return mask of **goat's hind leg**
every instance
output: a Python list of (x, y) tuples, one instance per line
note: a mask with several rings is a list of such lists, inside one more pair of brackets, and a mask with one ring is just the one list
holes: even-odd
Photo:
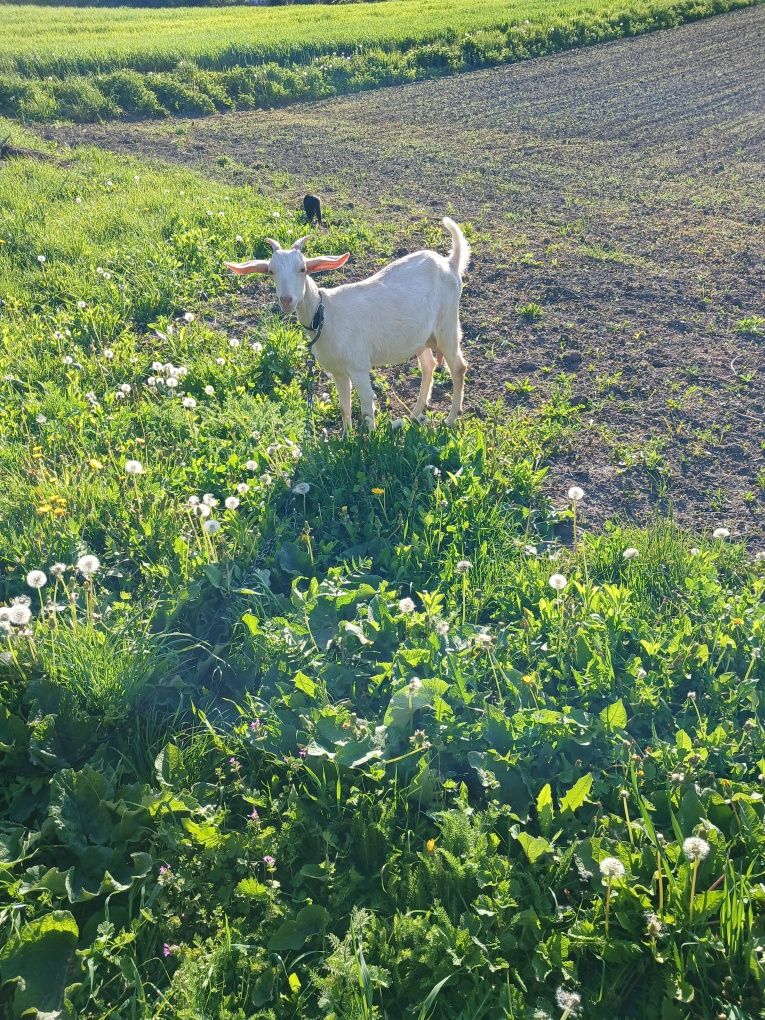
[(454, 425), (463, 408), (464, 383), (467, 370), (467, 364), (462, 354), (460, 346), (461, 331), (458, 322), (456, 330), (448, 339), (443, 338), (439, 344), (439, 348), (443, 353), (453, 381), (453, 393), (451, 410), (447, 418), (447, 425)]
[(417, 401), (413, 410), (412, 416), (415, 420), (419, 419), (426, 409), (430, 400), (432, 389), (434, 372), (436, 365), (436, 358), (430, 348), (426, 347), (418, 356), (418, 360), (420, 365), (422, 374), (420, 388)]

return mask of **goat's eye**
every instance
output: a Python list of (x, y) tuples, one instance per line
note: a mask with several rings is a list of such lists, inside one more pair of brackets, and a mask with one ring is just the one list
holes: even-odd
[(306, 268), (302, 268), (301, 271), (301, 273), (305, 274), (307, 271), (307, 269)]

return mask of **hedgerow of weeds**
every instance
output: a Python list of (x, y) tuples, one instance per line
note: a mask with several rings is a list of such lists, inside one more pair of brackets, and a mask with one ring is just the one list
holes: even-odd
[(396, 0), (389, 3), (332, 7), (320, 19), (303, 8), (194, 10), (184, 18), (159, 11), (77, 11), (77, 31), (72, 31), (72, 13), (62, 7), (58, 26), (51, 28), (50, 11), (0, 6), (0, 22), (5, 22), (5, 54), (0, 44), (0, 113), (32, 122), (63, 118), (80, 121), (165, 115), (204, 115), (231, 108), (262, 108), (439, 76), (465, 70), (496, 65), (663, 28), (749, 5), (753, 0), (662, 0), (660, 4), (637, 0), (618, 5), (592, 0), (588, 4), (558, 3), (553, 15), (535, 3), (511, 6), (491, 0), (470, 4), (439, 4), (433, 8)]

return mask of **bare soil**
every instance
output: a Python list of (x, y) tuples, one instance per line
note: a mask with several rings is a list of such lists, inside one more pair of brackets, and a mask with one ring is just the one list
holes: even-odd
[[(556, 494), (575, 482), (586, 488), (589, 524), (617, 515), (639, 520), (669, 508), (681, 523), (707, 531), (721, 524), (759, 546), (765, 534), (765, 333), (745, 333), (736, 325), (746, 316), (765, 316), (765, 7), (760, 6), (666, 31), (506, 67), (280, 110), (220, 116), (193, 122), (69, 127), (46, 133), (69, 143), (89, 141), (116, 151), (193, 166), (233, 181), (273, 182), (298, 205), (306, 189), (322, 195), (329, 218), (352, 209), (393, 226), (398, 253), (404, 251), (447, 212), (471, 226), (474, 252), (462, 305), (468, 375), (467, 409), (478, 414), (489, 400), (537, 403), (562, 383), (585, 408), (576, 444), (557, 455), (548, 482)], [(418, 383), (411, 365), (389, 374), (397, 395), (412, 404)], [(451, 383), (446, 377), (434, 394), (437, 409), (447, 409)], [(517, 309), (538, 304), (540, 317), (523, 316)], [(346, 280), (368, 268), (359, 261)]]

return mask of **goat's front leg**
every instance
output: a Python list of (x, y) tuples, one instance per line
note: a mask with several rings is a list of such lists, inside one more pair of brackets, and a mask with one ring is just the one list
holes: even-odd
[(362, 415), (367, 426), (370, 430), (374, 428), (375, 422), (374, 399), (374, 394), (369, 373), (359, 373), (352, 376), (352, 383), (358, 390), (361, 405)]
[(333, 378), (337, 389), (340, 407), (343, 423), (343, 433), (344, 437), (348, 435), (351, 428), (352, 410), (352, 386), (350, 376), (334, 373)]

